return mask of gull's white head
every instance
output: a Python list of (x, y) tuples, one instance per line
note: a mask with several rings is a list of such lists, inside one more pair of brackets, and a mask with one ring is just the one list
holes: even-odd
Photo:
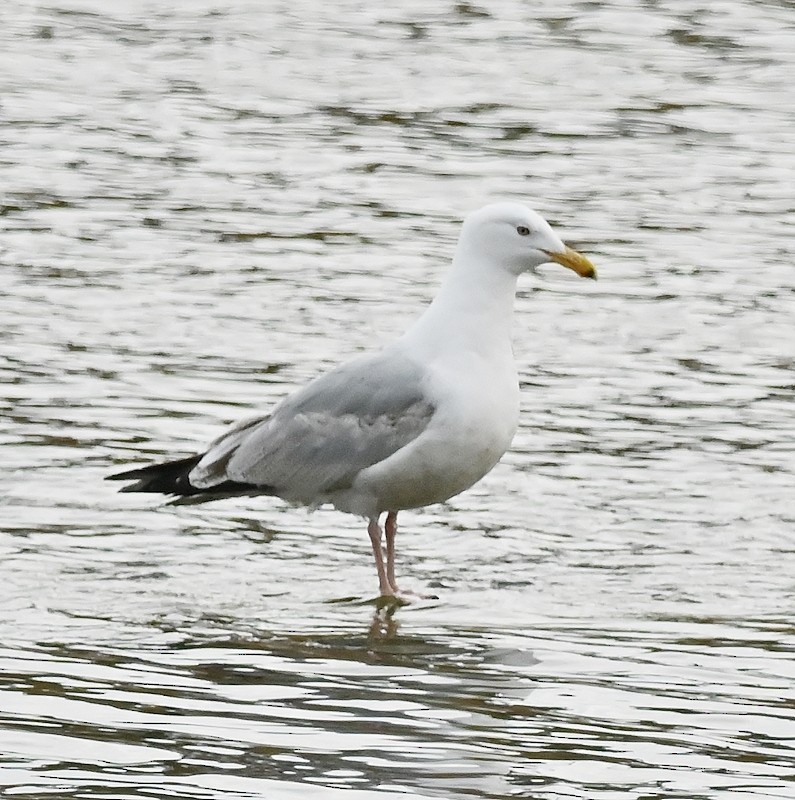
[(553, 261), (573, 270), (582, 277), (596, 278), (596, 269), (586, 257), (565, 245), (542, 216), (521, 204), (512, 202), (502, 202), (487, 205), (467, 217), (462, 228), (459, 246), (460, 251), (467, 254), (467, 258), (486, 259), (517, 275), (545, 263)]

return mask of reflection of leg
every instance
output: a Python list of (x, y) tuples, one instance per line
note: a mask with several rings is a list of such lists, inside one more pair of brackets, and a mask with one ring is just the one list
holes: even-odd
[(387, 571), (385, 566), (384, 555), (382, 544), (382, 531), (377, 517), (370, 519), (368, 526), (368, 533), (370, 537), (379, 583), (379, 589), (382, 596), (394, 596), (395, 592), (388, 578)]
[(394, 638), (398, 630), (399, 623), (394, 617), (395, 612), (401, 605), (396, 602), (379, 605), (374, 614), (368, 633), (368, 639), (372, 641), (387, 640)]
[(386, 552), (386, 577), (395, 595), (399, 591), (396, 583), (394, 567), (395, 567), (395, 542), (397, 531), (397, 512), (390, 511), (387, 515), (385, 522)]

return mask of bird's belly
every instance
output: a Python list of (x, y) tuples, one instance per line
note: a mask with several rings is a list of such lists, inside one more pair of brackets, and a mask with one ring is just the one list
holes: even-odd
[(427, 429), (409, 445), (385, 460), (363, 471), (354, 482), (350, 496), (367, 499), (374, 509), (370, 512), (360, 508), (342, 509), (370, 515), (384, 511), (419, 507), (444, 501), (472, 486), (493, 468), (510, 445), (518, 423), (518, 386), (516, 392), (496, 393), (473, 404), (470, 396), (465, 403), (454, 404), (445, 412), (436, 415)]

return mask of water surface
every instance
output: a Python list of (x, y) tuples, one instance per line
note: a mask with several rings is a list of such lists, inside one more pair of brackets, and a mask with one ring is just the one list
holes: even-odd
[[(55, 1), (46, 5), (6, 4), (0, 11), (0, 360), (3, 457), (0, 517), (0, 784), (11, 797), (491, 798), (788, 798), (793, 793), (793, 573), (793, 233), (795, 32), (788, 3), (447, 3), (235, 3)], [(535, 206), (601, 269), (595, 286), (551, 266), (523, 279), (516, 305), (515, 346), (523, 389), (522, 425), (509, 455), (479, 486), (443, 505), (401, 514), (400, 569), (410, 585), (440, 598), (376, 615), (374, 571), (362, 522), (326, 509), (310, 514), (267, 499), (244, 499), (197, 507), (165, 507), (152, 497), (119, 495), (101, 478), (121, 465), (192, 453), (231, 421), (266, 408), (322, 369), (398, 335), (432, 297), (451, 255), (462, 215), (483, 203), (511, 196)]]

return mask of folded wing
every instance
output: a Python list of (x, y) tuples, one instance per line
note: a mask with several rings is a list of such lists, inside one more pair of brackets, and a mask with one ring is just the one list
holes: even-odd
[(322, 502), (326, 493), (347, 489), (360, 471), (387, 458), (417, 438), (426, 428), (434, 412), (434, 405), (423, 392), (423, 372), (413, 361), (394, 352), (355, 359), (320, 377), (284, 401), (269, 416), (243, 421), (215, 441), (190, 473), (190, 484), (205, 490), (226, 482), (267, 487), (269, 492), (293, 501), (309, 504)]

